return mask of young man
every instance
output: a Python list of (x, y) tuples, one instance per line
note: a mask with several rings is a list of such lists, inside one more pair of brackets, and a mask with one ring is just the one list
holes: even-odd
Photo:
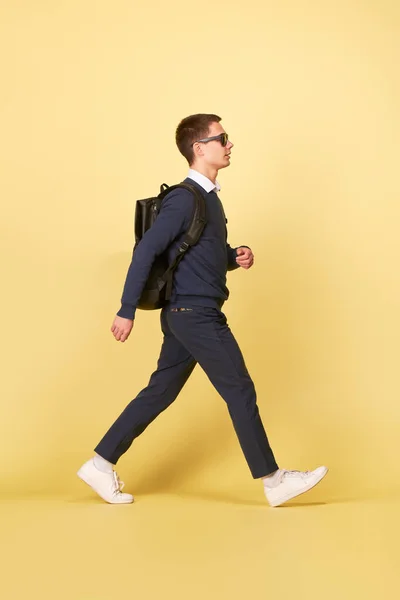
[[(220, 169), (229, 166), (233, 146), (220, 123), (220, 117), (212, 114), (197, 114), (183, 119), (176, 129), (176, 142), (180, 151), (187, 160), (190, 168), (186, 182), (196, 186), (202, 193), (206, 201), (207, 223), (199, 242), (188, 250), (174, 274), (174, 282), (171, 300), (161, 312), (161, 325), (164, 336), (157, 369), (151, 376), (149, 384), (124, 410), (96, 447), (94, 456), (80, 468), (77, 475), (108, 503), (133, 503), (133, 495), (121, 492), (123, 485), (113, 467), (121, 456), (154, 419), (175, 400), (197, 363), (202, 367), (212, 383), (225, 401), (242, 450), (253, 478), (262, 479), (265, 494), (270, 505), (277, 506), (314, 487), (327, 473), (327, 467), (320, 467), (310, 472), (292, 471), (279, 469), (263, 426), (256, 401), (256, 392), (239, 347), (229, 328), (226, 318), (221, 309), (229, 294), (226, 284), (226, 271), (240, 268), (249, 269), (254, 263), (253, 252), (246, 246), (231, 248), (227, 242), (226, 218), (217, 192), (221, 189), (216, 178)], [(177, 189), (166, 195), (159, 215), (151, 228), (146, 232), (134, 253), (128, 272), (122, 296), (122, 305), (110, 329), (117, 341), (125, 342), (133, 327), (136, 307), (156, 256), (167, 250), (172, 260), (190, 223), (194, 204), (193, 194), (184, 189)]]

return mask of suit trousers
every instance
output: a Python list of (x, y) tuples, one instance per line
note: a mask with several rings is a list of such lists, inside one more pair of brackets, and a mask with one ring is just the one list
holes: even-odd
[(257, 404), (255, 387), (246, 367), (241, 351), (227, 323), (226, 316), (217, 308), (198, 307), (172, 308), (168, 306), (161, 311), (161, 325), (164, 337), (156, 371), (151, 376), (148, 386), (141, 391), (136, 398), (129, 403), (96, 447), (95, 452), (113, 464), (128, 450), (134, 439), (140, 435), (154, 419), (170, 405), (177, 397), (198, 362), (211, 382), (226, 403), (237, 437), (253, 478), (261, 478), (275, 471), (278, 467), (261, 420)]

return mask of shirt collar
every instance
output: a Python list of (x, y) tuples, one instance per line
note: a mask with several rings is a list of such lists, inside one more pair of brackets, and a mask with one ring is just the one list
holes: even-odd
[(213, 191), (217, 193), (221, 190), (220, 184), (216, 180), (215, 184), (209, 179), (205, 176), (197, 171), (193, 169), (189, 169), (188, 177), (193, 180), (201, 186), (208, 193)]

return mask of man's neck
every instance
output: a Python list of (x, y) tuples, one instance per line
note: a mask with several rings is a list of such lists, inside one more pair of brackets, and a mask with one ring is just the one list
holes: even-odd
[(190, 168), (200, 173), (206, 177), (210, 180), (215, 184), (217, 179), (218, 171), (217, 169), (204, 166), (192, 165)]

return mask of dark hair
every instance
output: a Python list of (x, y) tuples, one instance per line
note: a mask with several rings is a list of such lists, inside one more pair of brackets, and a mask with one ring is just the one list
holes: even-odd
[(187, 160), (190, 166), (193, 162), (194, 156), (193, 143), (199, 139), (207, 137), (210, 125), (215, 122), (220, 122), (222, 118), (214, 114), (195, 114), (187, 117), (182, 120), (177, 127), (175, 137), (176, 143), (180, 152)]

